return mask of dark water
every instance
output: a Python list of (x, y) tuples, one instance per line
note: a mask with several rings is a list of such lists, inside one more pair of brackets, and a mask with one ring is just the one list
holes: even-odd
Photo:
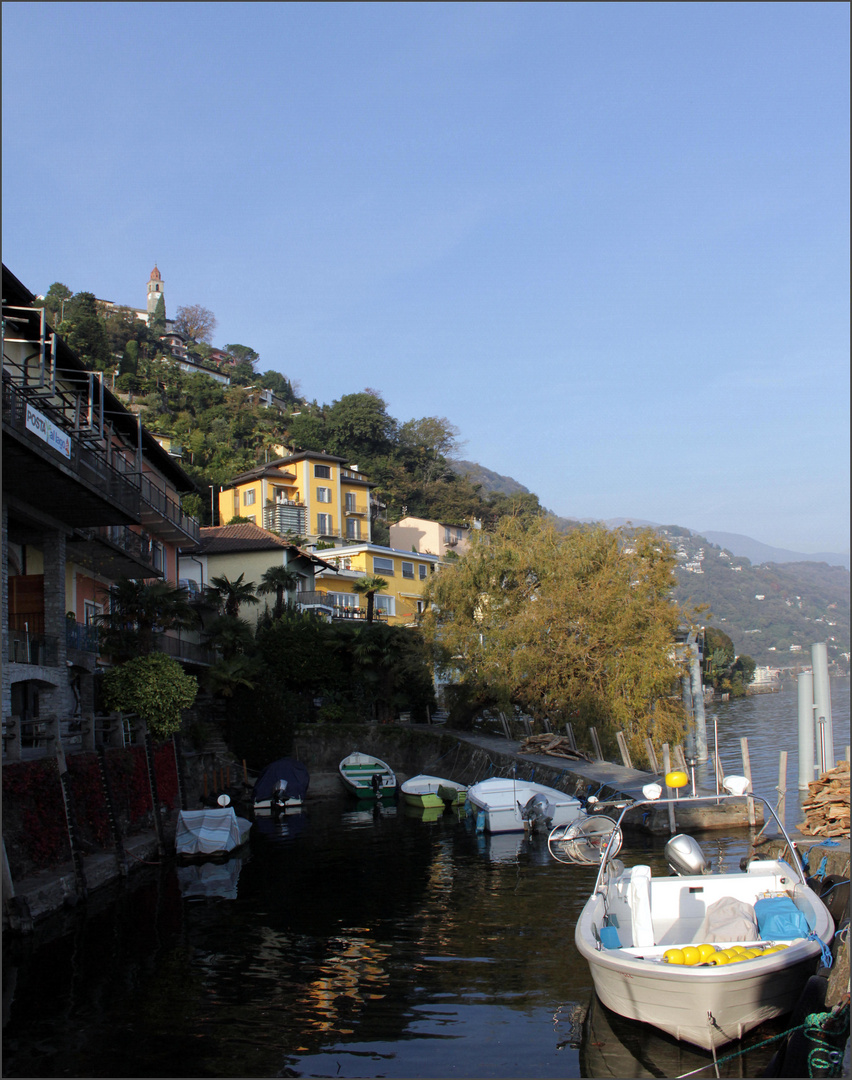
[[(594, 1003), (590, 974), (574, 948), (573, 928), (593, 882), (593, 869), (556, 864), (548, 855), (545, 837), (480, 837), (450, 812), (430, 821), (398, 805), (361, 809), (343, 793), (310, 802), (308, 810), (263, 833), (256, 824), (247, 857), (207, 871), (222, 879), (205, 887), (219, 895), (191, 898), (182, 892), (192, 875), (170, 865), (146, 868), (137, 883), (95, 912), (72, 919), (60, 934), (46, 926), (33, 942), (4, 941), (4, 1077), (207, 1077), (212, 1076), (479, 1077), (675, 1076), (712, 1061), (641, 1026), (622, 1022)], [(777, 783), (777, 751), (780, 747), (763, 714), (779, 717), (782, 694), (719, 708), (719, 726), (739, 754), (739, 734), (748, 734), (755, 776), (764, 757), (754, 744), (765, 736), (771, 784)], [(758, 1076), (775, 1049), (770, 1045), (737, 1054), (721, 1066), (722, 1076)], [(748, 833), (701, 840), (712, 860), (734, 866), (748, 845)], [(663, 869), (661, 839), (630, 841), (643, 849), (642, 860)], [(780, 1025), (751, 1038), (751, 1045), (784, 1028)], [(719, 738), (726, 767), (737, 761)], [(843, 712), (835, 705), (836, 729)]]

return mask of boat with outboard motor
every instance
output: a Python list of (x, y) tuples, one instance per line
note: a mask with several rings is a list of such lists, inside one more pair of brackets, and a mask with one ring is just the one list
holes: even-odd
[[(821, 956), (825, 963), (835, 926), (829, 910), (807, 884), (798, 856), (778, 815), (767, 801), (747, 792), (748, 781), (731, 776), (723, 783), (724, 793), (660, 799), (660, 785), (646, 786), (647, 799), (625, 804), (616, 821), (585, 838), (581, 827), (552, 829), (548, 842), (551, 854), (562, 862), (600, 862), (594, 887), (575, 927), (575, 944), (588, 963), (599, 1000), (618, 1015), (650, 1024), (672, 1036), (708, 1050), (738, 1039), (763, 1022), (790, 1011)], [(673, 835), (664, 848), (671, 875), (654, 876), (649, 865), (626, 866), (615, 855), (621, 845), (624, 816), (657, 805), (680, 806), (721, 803), (749, 798), (758, 799), (783, 834), (792, 857), (790, 862), (780, 858), (743, 860), (740, 871), (711, 873), (698, 843), (686, 834)], [(688, 783), (684, 773), (669, 773), (666, 785), (674, 789)]]
[(397, 777), (388, 764), (372, 755), (355, 752), (342, 759), (339, 765), (339, 774), (345, 788), (360, 800), (394, 798), (397, 788)]
[(309, 788), (310, 778), (307, 767), (301, 762), (293, 758), (285, 757), (273, 761), (264, 768), (256, 780), (253, 790), (253, 809), (256, 814), (297, 812), (301, 811)]
[(538, 827), (549, 830), (556, 826), (564, 826), (584, 817), (586, 812), (579, 800), (561, 791), (530, 781), (510, 776), (489, 778), (469, 787), (467, 793), (467, 813), (474, 820), (477, 831), (496, 833), (533, 831)]
[(442, 808), (446, 806), (459, 806), (464, 804), (467, 790), (466, 786), (451, 780), (424, 774), (419, 774), (404, 781), (400, 786), (400, 791), (406, 804), (426, 808)]

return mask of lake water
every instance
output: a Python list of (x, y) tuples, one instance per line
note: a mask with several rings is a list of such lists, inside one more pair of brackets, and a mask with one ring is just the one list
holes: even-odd
[[(310, 801), (306, 812), (253, 835), (248, 856), (219, 868), (218, 896), (188, 897), (190, 873), (170, 865), (145, 868), (134, 885), (97, 911), (77, 916), (52, 938), (47, 927), (32, 941), (4, 941), (4, 1077), (491, 1077), (674, 1076), (712, 1062), (710, 1058), (609, 1014), (593, 1001), (591, 978), (573, 945), (573, 928), (594, 880), (594, 869), (561, 865), (548, 856), (545, 837), (479, 837), (452, 812), (430, 820), (399, 805), (360, 808), (343, 793)], [(774, 787), (779, 749), (791, 750), (788, 785), (796, 794), (795, 692), (791, 736), (780, 722), (790, 703), (779, 693), (717, 707), (721, 756), (727, 771), (738, 771), (739, 735), (747, 735), (757, 787), (764, 772)], [(769, 1045), (737, 1054), (720, 1066), (722, 1076), (758, 1076), (776, 1047)], [(706, 854), (734, 868), (748, 846), (748, 832), (713, 839)], [(843, 755), (848, 732), (848, 683), (833, 688), (836, 753)], [(662, 837), (634, 842), (643, 849), (642, 859), (663, 871)], [(754, 1045), (784, 1024), (750, 1039)]]

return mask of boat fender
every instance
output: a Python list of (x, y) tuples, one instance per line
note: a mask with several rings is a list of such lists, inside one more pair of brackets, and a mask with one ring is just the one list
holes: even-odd
[(484, 812), (480, 810), (476, 816), (476, 832), (484, 832), (485, 826), (485, 817)]

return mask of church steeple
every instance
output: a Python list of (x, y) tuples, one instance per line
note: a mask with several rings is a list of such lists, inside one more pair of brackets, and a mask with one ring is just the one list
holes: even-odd
[(164, 295), (164, 284), (160, 273), (156, 265), (151, 272), (147, 287), (147, 309), (149, 321), (155, 310), (160, 297)]

